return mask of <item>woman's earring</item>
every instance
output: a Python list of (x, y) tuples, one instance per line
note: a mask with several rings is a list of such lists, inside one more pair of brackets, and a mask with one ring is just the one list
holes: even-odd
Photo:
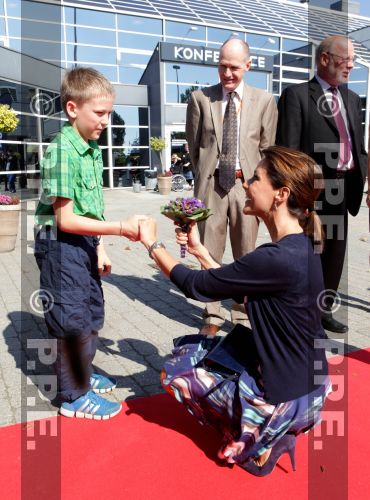
[(277, 210), (278, 206), (276, 202), (274, 202), (273, 207), (275, 211)]

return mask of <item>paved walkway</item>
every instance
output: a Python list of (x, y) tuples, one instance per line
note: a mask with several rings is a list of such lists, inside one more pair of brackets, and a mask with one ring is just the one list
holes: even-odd
[[(114, 237), (105, 237), (105, 244), (113, 263), (112, 275), (103, 281), (106, 303), (106, 322), (101, 334), (95, 364), (102, 372), (118, 377), (118, 387), (110, 397), (119, 401), (160, 392), (159, 373), (164, 360), (172, 345), (172, 338), (188, 333), (196, 333), (201, 325), (202, 304), (187, 299), (165, 278), (158, 271), (141, 244)], [(56, 410), (36, 389), (36, 385), (50, 391), (47, 384), (50, 371), (45, 363), (41, 366), (35, 345), (41, 345), (46, 332), (37, 298), (38, 275), (32, 251), (32, 230), (35, 202), (31, 200), (22, 202), (21, 231), (14, 253), (0, 254), (0, 327), (2, 334), (0, 340), (0, 426), (35, 418), (55, 414)], [(369, 347), (369, 315), (370, 311), (369, 290), (369, 262), (370, 246), (368, 212), (364, 202), (357, 218), (350, 218), (350, 229), (348, 263), (342, 282), (342, 305), (338, 314), (348, 317), (350, 331), (346, 340), (349, 350)], [(152, 192), (135, 193), (130, 190), (105, 191), (107, 219), (116, 220), (134, 213), (143, 213), (157, 217), (159, 222), (159, 236), (174, 255), (179, 255), (179, 249), (174, 243), (172, 223), (158, 213), (161, 206), (169, 199)], [(258, 244), (270, 240), (265, 228), (261, 226)], [(186, 258), (183, 263), (199, 268), (193, 258)], [(334, 346), (341, 347), (343, 336), (332, 341)], [(231, 248), (227, 248), (225, 262), (231, 262)], [(230, 330), (231, 322), (225, 322), (224, 332)], [(31, 414), (31, 410), (40, 412)]]

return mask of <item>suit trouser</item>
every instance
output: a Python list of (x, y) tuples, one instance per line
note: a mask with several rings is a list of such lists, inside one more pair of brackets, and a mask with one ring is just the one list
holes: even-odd
[(349, 177), (353, 174), (350, 172), (345, 173), (338, 173), (338, 177), (335, 179), (326, 180), (326, 188), (324, 194), (323, 206), (322, 210), (318, 210), (324, 228), (325, 234), (324, 250), (321, 255), (324, 282), (326, 293), (325, 300), (320, 302), (324, 312), (331, 311), (336, 294), (342, 275), (346, 252), (348, 228), (348, 220), (347, 197), (350, 196), (349, 181)]
[[(213, 215), (199, 225), (201, 240), (210, 253), (214, 260), (221, 264), (226, 245), (227, 234), (229, 230), (232, 251), (234, 260), (255, 249), (255, 245), (258, 231), (258, 221), (256, 217), (243, 214), (243, 210), (246, 200), (246, 194), (242, 186), (243, 180), (236, 179), (235, 186), (227, 193), (219, 186), (217, 174), (212, 179), (208, 194), (204, 201), (207, 207), (211, 209)], [(220, 302), (207, 303), (203, 315), (204, 323), (220, 326), (224, 323), (225, 315)], [(243, 304), (233, 304), (231, 314), (231, 321), (248, 326), (249, 321)]]

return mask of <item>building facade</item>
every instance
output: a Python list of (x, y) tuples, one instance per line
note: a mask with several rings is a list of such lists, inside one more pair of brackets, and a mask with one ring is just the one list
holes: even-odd
[(100, 140), (104, 161), (104, 186), (109, 187), (128, 187), (135, 177), (144, 180), (143, 171), (159, 165), (156, 155), (150, 153), (149, 136), (165, 136), (167, 144), (164, 169), (169, 167), (171, 151), (181, 149), (185, 141), (185, 117), (187, 100), (192, 90), (216, 83), (218, 50), (221, 44), (231, 36), (246, 40), (251, 48), (253, 64), (245, 79), (249, 84), (272, 92), (277, 98), (286, 86), (309, 79), (314, 73), (314, 50), (318, 42), (327, 36), (335, 34), (347, 35), (355, 41), (357, 60), (348, 86), (362, 97), (364, 133), (367, 141), (369, 104), (366, 98), (369, 94), (370, 51), (362, 35), (370, 28), (370, 19), (347, 13), (280, 0), (113, 0), (37, 1), (23, 0), (0, 0), (0, 103), (10, 104), (19, 114), (20, 124), (13, 134), (2, 134), (0, 140), (0, 156), (10, 150), (17, 153), (19, 164), (17, 172), (20, 187), (30, 187), (38, 176), (38, 166), (46, 147), (66, 120), (60, 108), (58, 92), (64, 69), (78, 65), (95, 67), (115, 85), (117, 94), (116, 103), (109, 127)]

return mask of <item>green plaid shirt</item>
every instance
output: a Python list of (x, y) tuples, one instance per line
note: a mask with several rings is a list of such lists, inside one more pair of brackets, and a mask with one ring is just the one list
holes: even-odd
[(55, 225), (53, 206), (56, 197), (61, 197), (73, 200), (73, 212), (78, 215), (100, 220), (104, 220), (104, 203), (102, 187), (103, 181), (102, 177), (103, 165), (101, 152), (96, 141), (89, 141), (88, 145), (75, 129), (68, 123), (63, 126), (61, 131), (50, 144), (46, 152), (40, 168), (42, 193), (36, 210), (35, 219), (36, 224), (49, 225)]

